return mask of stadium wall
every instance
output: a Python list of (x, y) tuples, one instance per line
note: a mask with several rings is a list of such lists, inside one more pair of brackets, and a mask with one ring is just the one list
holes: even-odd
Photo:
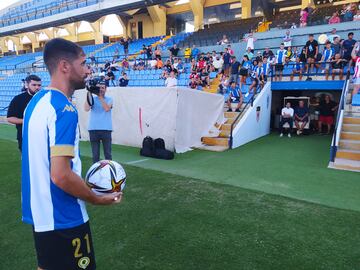
[[(156, 138), (164, 138), (167, 149), (182, 153), (191, 150), (191, 147), (197, 147), (202, 145), (201, 141), (201, 137), (213, 135), (215, 124), (223, 122), (223, 97), (220, 95), (216, 95), (186, 88), (170, 88), (160, 87), (156, 88), (136, 87), (128, 88), (112, 87), (108, 89), (107, 96), (113, 97), (112, 123), (113, 121), (113, 143), (123, 145), (137, 147), (141, 147), (143, 138), (149, 136)], [(80, 90), (75, 92), (75, 101), (79, 114), (79, 120), (81, 136), (81, 140), (89, 140), (89, 135), (87, 130), (89, 114), (84, 109), (84, 104), (86, 97), (86, 90)]]
[(271, 83), (269, 81), (260, 93), (256, 98), (251, 108), (247, 110), (242, 118), (239, 123), (235, 128), (233, 132), (233, 148), (235, 148), (266, 135), (270, 133), (271, 106), (272, 98), (271, 87)]

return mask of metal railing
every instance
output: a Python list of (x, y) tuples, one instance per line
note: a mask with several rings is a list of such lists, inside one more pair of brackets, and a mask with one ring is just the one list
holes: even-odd
[(337, 147), (340, 135), (341, 129), (340, 123), (342, 123), (343, 114), (345, 109), (346, 102), (346, 98), (348, 93), (350, 80), (350, 74), (348, 71), (344, 85), (342, 91), (337, 114), (335, 127), (333, 135), (332, 142), (330, 150), (330, 162), (334, 162), (336, 155), (337, 151)]

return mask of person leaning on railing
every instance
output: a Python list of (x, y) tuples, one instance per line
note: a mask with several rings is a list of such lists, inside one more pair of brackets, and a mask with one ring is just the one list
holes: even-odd
[(352, 97), (357, 94), (358, 94), (360, 87), (360, 47), (360, 43), (358, 42), (357, 42), (354, 47), (351, 54), (353, 61), (355, 65), (355, 71), (353, 77), (353, 83), (354, 89), (353, 87)]

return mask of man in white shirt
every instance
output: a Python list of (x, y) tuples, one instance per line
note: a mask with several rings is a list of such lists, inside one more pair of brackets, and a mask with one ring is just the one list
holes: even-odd
[(283, 39), (283, 42), (286, 49), (288, 48), (286, 47), (291, 47), (292, 45), (292, 38), (290, 34), (290, 32), (291, 31), (287, 30), (285, 35)]
[(247, 48), (251, 48), (252, 53), (254, 49), (254, 43), (256, 40), (257, 39), (253, 37), (253, 32), (250, 32), (246, 38), (244, 38), (244, 42), (245, 40), (247, 43), (246, 49)]
[(177, 78), (176, 80), (175, 75), (173, 71), (170, 73), (170, 77), (168, 77), (165, 81), (165, 86), (168, 87), (176, 87), (177, 85)]
[(291, 137), (291, 133), (293, 126), (294, 109), (292, 108), (291, 107), (291, 103), (287, 101), (286, 105), (287, 106), (283, 108), (281, 112), (280, 131), (280, 137), (284, 136), (283, 135), (283, 125), (286, 123), (288, 123), (290, 128), (288, 134), (289, 139)]
[(328, 36), (328, 40), (332, 43), (334, 43), (334, 39), (337, 38), (341, 39), (340, 38), (340, 36), (335, 33), (337, 32), (336, 28), (333, 28), (331, 32)]
[(214, 68), (218, 71), (221, 71), (223, 67), (224, 61), (218, 54), (214, 59), (213, 57), (213, 64)]

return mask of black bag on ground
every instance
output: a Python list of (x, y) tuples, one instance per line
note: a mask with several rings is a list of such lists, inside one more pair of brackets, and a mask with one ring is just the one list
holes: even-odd
[(148, 136), (143, 139), (142, 147), (140, 151), (140, 155), (148, 157), (155, 157), (155, 147), (153, 139), (149, 136)]
[(169, 160), (174, 159), (174, 154), (172, 151), (166, 150), (165, 145), (165, 143), (163, 139), (162, 138), (158, 138), (154, 140), (155, 150), (155, 158)]

